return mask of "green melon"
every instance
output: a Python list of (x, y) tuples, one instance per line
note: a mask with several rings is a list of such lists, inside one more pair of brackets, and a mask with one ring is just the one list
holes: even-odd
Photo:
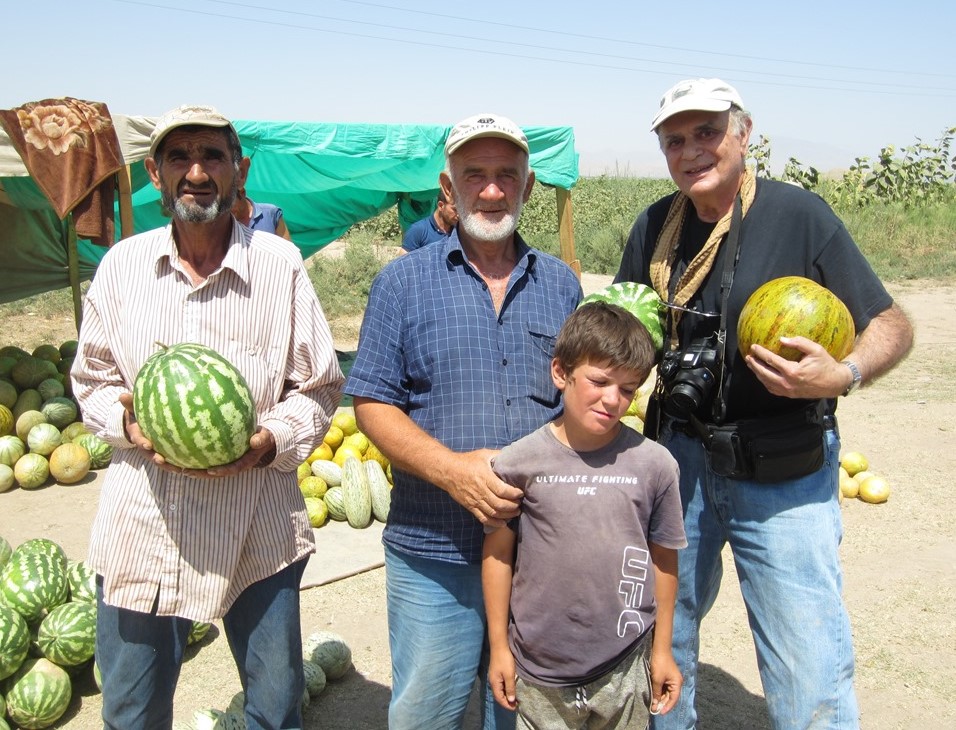
[(359, 529), (367, 527), (372, 522), (372, 507), (371, 494), (367, 474), (359, 459), (352, 456), (348, 456), (344, 459), (342, 471), (342, 485), (345, 511), (347, 520), (350, 526)]
[(134, 412), (143, 434), (151, 441), (153, 448), (171, 464), (188, 468), (205, 469), (235, 461), (249, 449), (249, 441), (256, 427), (256, 411), (252, 394), (242, 374), (227, 360), (210, 348), (195, 343), (184, 343), (165, 348), (148, 359), (137, 375), (133, 390)]
[(0, 603), (0, 680), (10, 676), (19, 668), (27, 656), (30, 644), (30, 633), (26, 622), (20, 614), (12, 608)]
[(47, 418), (40, 410), (26, 410), (16, 417), (16, 435), (26, 444), (28, 440), (28, 435), (31, 429), (38, 424), (43, 423), (49, 423)]
[(323, 498), (326, 504), (329, 518), (338, 521), (346, 521), (347, 517), (344, 505), (344, 494), (342, 486), (334, 486), (328, 488)]
[(304, 659), (303, 666), (306, 689), (312, 699), (323, 692), (326, 686), (327, 680), (324, 670), (316, 663), (308, 659)]
[(27, 453), (18, 460), (14, 467), (14, 476), (19, 486), (23, 489), (36, 489), (44, 485), (49, 475), (49, 463), (46, 457), (37, 453)]
[(4, 379), (0, 379), (0, 404), (10, 409), (12, 409), (16, 403), (19, 394), (15, 386), (12, 382)]
[(75, 421), (69, 424), (61, 430), (62, 439), (63, 443), (73, 442), (79, 437), (90, 432), (82, 421)]
[(20, 458), (26, 453), (26, 445), (20, 438), (14, 435), (8, 435), (4, 436), (0, 436), (0, 463), (11, 467), (15, 465)]
[(65, 571), (68, 566), (68, 560), (65, 551), (59, 544), (52, 540), (47, 538), (31, 538), (19, 544), (13, 553), (11, 557), (35, 554), (41, 554), (49, 556), (52, 559)]
[(39, 553), (19, 555), (15, 552), (9, 561), (0, 572), (0, 599), (8, 606), (14, 609), (29, 623), (37, 622), (47, 611), (66, 602), (69, 590), (65, 567), (47, 554)]
[(342, 471), (341, 467), (333, 461), (329, 460), (318, 459), (313, 461), (310, 468), (313, 475), (319, 477), (325, 481), (328, 487), (341, 486)]
[(62, 397), (65, 392), (64, 386), (57, 378), (48, 378), (40, 383), (36, 389), (40, 394), (44, 402), (56, 397)]
[(11, 410), (16, 421), (22, 414), (28, 411), (39, 411), (42, 406), (42, 397), (37, 389), (29, 388), (20, 391), (14, 405)]
[(49, 361), (54, 364), (58, 363), (63, 358), (58, 347), (51, 344), (41, 344), (35, 348), (32, 354), (33, 357), (44, 359)]
[(305, 497), (304, 499), (310, 524), (314, 528), (318, 528), (324, 525), (328, 517), (328, 508), (323, 498), (319, 497)]
[(579, 306), (594, 301), (604, 301), (622, 307), (640, 320), (650, 334), (655, 350), (659, 353), (663, 350), (666, 310), (666, 306), (654, 289), (646, 285), (633, 282), (621, 282), (610, 285), (583, 298)]
[(96, 435), (87, 433), (81, 435), (76, 438), (75, 443), (85, 449), (89, 455), (92, 469), (97, 469), (105, 468), (111, 461), (114, 450), (110, 444)]
[(16, 484), (16, 482), (14, 471), (11, 467), (5, 464), (0, 464), (0, 494), (9, 490)]
[(0, 570), (7, 563), (12, 555), (13, 551), (12, 547), (8, 541), (4, 537), (0, 536)]
[(54, 424), (47, 422), (36, 423), (29, 431), (26, 440), (30, 452), (46, 456), (51, 455), (56, 448), (61, 445), (62, 439), (60, 431)]
[(61, 396), (57, 396), (46, 400), (42, 405), (40, 410), (47, 418), (48, 422), (60, 429), (64, 428), (71, 423), (75, 421), (78, 415), (78, 410), (76, 405), (72, 399)]
[(32, 356), (28, 356), (19, 360), (13, 367), (10, 374), (12, 380), (21, 389), (34, 389), (45, 379), (54, 377), (58, 372), (55, 364), (49, 360)]
[(11, 357), (17, 360), (19, 360), (30, 355), (31, 354), (19, 346), (11, 345), (0, 347), (0, 357)]
[(92, 658), (94, 653), (96, 630), (96, 604), (86, 602), (68, 602), (53, 608), (41, 621), (37, 637), (37, 644), (44, 657), (62, 667), (71, 667), (80, 665)]
[(342, 636), (334, 632), (328, 631), (320, 631), (310, 635), (304, 645), (304, 657), (320, 666), (329, 680), (336, 680), (342, 678), (348, 671), (352, 664), (352, 654), (350, 648)]
[(804, 355), (801, 350), (780, 344), (780, 337), (802, 336), (820, 345), (836, 360), (841, 360), (852, 351), (856, 334), (853, 319), (845, 304), (826, 288), (807, 278), (798, 275), (774, 279), (757, 288), (750, 296), (741, 311), (737, 326), (738, 348), (744, 356), (749, 355), (752, 344), (758, 344), (789, 360), (796, 361)]
[(73, 357), (76, 355), (78, 348), (78, 340), (74, 339), (70, 339), (61, 343), (58, 348), (60, 354), (62, 358)]
[(64, 713), (68, 707), (72, 696), (72, 689), (70, 677), (64, 669), (44, 658), (27, 660), (8, 682), (6, 698), (8, 715), (12, 721), (25, 730), (41, 730), (54, 724)]
[(202, 641), (208, 633), (212, 625), (210, 622), (206, 622), (194, 621), (187, 638), (187, 646)]

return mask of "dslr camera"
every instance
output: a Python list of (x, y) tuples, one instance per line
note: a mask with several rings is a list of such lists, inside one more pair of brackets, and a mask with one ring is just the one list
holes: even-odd
[(686, 420), (704, 404), (709, 402), (715, 385), (720, 377), (721, 364), (716, 334), (703, 338), (694, 339), (684, 349), (664, 353), (660, 367), (660, 373), (663, 385), (664, 395), (662, 402), (662, 409), (667, 415), (680, 420)]

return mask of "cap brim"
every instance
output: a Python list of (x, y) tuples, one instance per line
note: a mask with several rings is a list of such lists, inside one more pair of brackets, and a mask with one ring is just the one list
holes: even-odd
[(166, 136), (175, 129), (187, 126), (203, 126), (213, 128), (224, 129), (232, 126), (231, 122), (227, 121), (220, 123), (214, 123), (207, 121), (184, 120), (172, 123), (164, 130), (161, 135), (151, 142), (148, 156), (154, 158), (158, 147)]
[(675, 101), (660, 110), (652, 122), (650, 131), (654, 132), (664, 121), (677, 114), (687, 111), (723, 112), (729, 110), (733, 104), (730, 100), (705, 99), (703, 100), (687, 97)]
[(496, 130), (488, 130), (475, 133), (445, 145), (445, 155), (451, 155), (463, 145), (474, 140), (484, 138), (497, 138), (507, 140), (527, 153), (530, 153), (528, 144), (506, 133)]

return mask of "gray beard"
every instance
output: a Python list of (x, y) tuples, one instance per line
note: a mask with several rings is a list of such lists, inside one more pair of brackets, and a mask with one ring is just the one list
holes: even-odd
[(162, 195), (162, 205), (173, 214), (176, 219), (185, 222), (194, 222), (198, 223), (215, 221), (222, 214), (231, 210), (238, 194), (238, 185), (234, 184), (228, 194), (206, 206), (197, 203), (191, 204), (185, 204), (181, 198), (173, 198), (172, 193), (164, 189)]
[(477, 213), (470, 211), (464, 212), (456, 197), (456, 208), (459, 212), (459, 224), (468, 236), (480, 241), (494, 242), (503, 240), (509, 237), (515, 232), (523, 207), (523, 201), (518, 200), (514, 211), (510, 212), (495, 223), (482, 219)]

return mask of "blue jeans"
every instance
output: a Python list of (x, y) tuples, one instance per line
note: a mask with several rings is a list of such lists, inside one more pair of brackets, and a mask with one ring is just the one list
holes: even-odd
[(860, 727), (853, 685), (854, 660), (849, 619), (842, 601), (842, 578), (838, 550), (842, 535), (837, 476), (840, 442), (836, 431), (826, 430), (826, 462), (818, 472), (776, 485), (720, 478), (709, 467), (706, 452), (698, 439), (664, 430), (660, 440), (678, 460), (688, 548), (679, 551), (679, 587), (674, 624), (674, 654), (685, 680), (679, 703), (668, 715), (652, 718), (653, 730), (688, 730), (696, 726), (695, 692), (697, 681), (700, 624), (717, 597), (722, 575), (721, 549), (729, 542), (734, 559), (756, 650), (758, 667), (773, 728), (840, 729)]
[(389, 730), (457, 730), (461, 728), (471, 692), (478, 679), (482, 726), (485, 730), (509, 730), (515, 727), (515, 714), (496, 704), (487, 682), (486, 627), (480, 565), (462, 565), (412, 556), (385, 546), (387, 608), (392, 669), (392, 692), (389, 710)]
[[(301, 704), (304, 687), (299, 601), (299, 586), (306, 561), (301, 560), (276, 574), (245, 588), (223, 619), (224, 627), (246, 697), (245, 716), (249, 730), (302, 727)], [(110, 730), (157, 730), (171, 727), (174, 694), (192, 621), (176, 617), (141, 613), (108, 605), (103, 602), (102, 577), (97, 578), (97, 616), (96, 661), (102, 676), (103, 724)]]

